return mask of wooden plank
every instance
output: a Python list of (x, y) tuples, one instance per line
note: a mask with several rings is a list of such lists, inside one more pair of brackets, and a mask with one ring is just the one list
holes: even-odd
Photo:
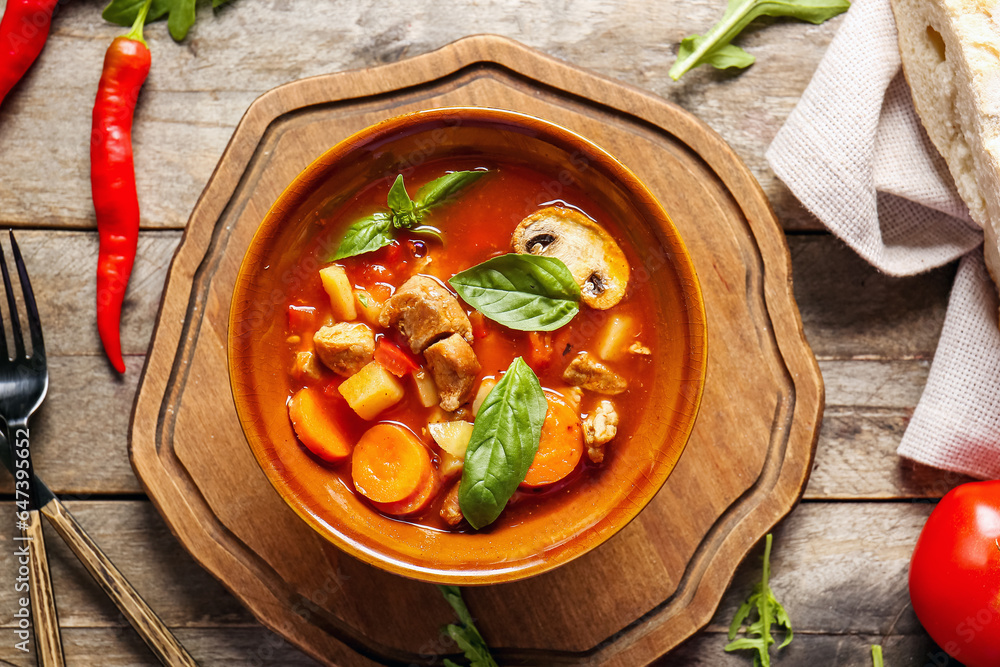
[[(17, 237), (35, 292), (43, 327), (47, 356), (95, 356), (104, 358), (96, 326), (96, 280), (98, 238), (96, 232), (37, 230), (17, 232)], [(134, 267), (124, 303), (121, 331), (123, 352), (127, 355), (144, 354), (148, 346), (169, 264), (182, 235), (177, 230), (141, 233)], [(113, 370), (106, 364), (107, 371), (94, 373), (88, 380), (98, 383), (116, 382)], [(126, 381), (138, 374), (140, 366), (132, 363), (126, 376)]]
[[(846, 665), (868, 664), (857, 660), (868, 643), (887, 637), (887, 655), (901, 658), (891, 664), (925, 664), (907, 661), (933, 650), (933, 645), (920, 627), (907, 601), (906, 575), (912, 546), (933, 505), (922, 503), (851, 503), (805, 502), (775, 529), (771, 586), (790, 614), (797, 635), (782, 664), (799, 664), (806, 648), (838, 659), (815, 664)], [(223, 588), (194, 562), (171, 535), (150, 504), (143, 501), (72, 501), (67, 506), (158, 613), (197, 657), (215, 665), (250, 646), (275, 642)], [(89, 651), (71, 637), (104, 638), (110, 656), (131, 656), (140, 665), (152, 660), (142, 645), (65, 546), (50, 531), (53, 575), (70, 664), (91, 664), (72, 660), (73, 650)], [(724, 634), (737, 607), (759, 578), (762, 546), (758, 544), (741, 566), (707, 629), (670, 655), (670, 664), (744, 665), (723, 653)], [(4, 617), (0, 632), (0, 658), (20, 665), (7, 640), (11, 622)], [(296, 654), (276, 647), (273, 654), (254, 664), (289, 664)], [(0, 571), (12, 571), (14, 565), (8, 548), (0, 550)], [(486, 637), (496, 636), (499, 629), (490, 626), (489, 613), (478, 610)], [(0, 609), (13, 609), (12, 591), (0, 586)], [(0, 503), (0, 514), (13, 513), (11, 502)], [(220, 653), (204, 653), (204, 647), (214, 641)]]
[(828, 234), (787, 236), (793, 263), (793, 285), (807, 337), (818, 359), (931, 359), (939, 337), (956, 268), (954, 264), (913, 277), (897, 278), (880, 273), (838, 240)]
[[(318, 664), (279, 636), (260, 627), (218, 629), (186, 628), (174, 629), (176, 636), (202, 667), (229, 667), (236, 665), (251, 667), (313, 667)], [(129, 627), (104, 627), (100, 628), (68, 628), (63, 631), (64, 647), (68, 666), (90, 665), (104, 667), (159, 667), (160, 663), (146, 647), (138, 636)], [(12, 630), (0, 628), (0, 665), (12, 665), (18, 667), (35, 667), (34, 655), (25, 656), (11, 648), (16, 640)]]
[[(597, 72), (656, 93), (693, 111), (722, 135), (747, 162), (788, 228), (817, 228), (817, 224), (774, 176), (764, 161), (764, 151), (801, 94), (841, 18), (816, 26), (787, 21), (750, 29), (738, 42), (756, 54), (758, 63), (741, 75), (700, 67), (675, 84), (667, 75), (681, 37), (702, 32), (720, 18), (722, 8), (713, 0), (677, 0), (649, 4), (635, 3), (612, 11), (600, 0), (580, 0), (560, 5), (531, 0), (512, 9), (509, 3), (454, 2), (443, 12), (433, 0), (338, 2), (320, 5), (308, 0), (280, 3), (248, 3), (212, 14), (204, 10), (184, 45), (172, 43), (162, 22), (146, 28), (155, 61), (136, 114), (135, 137), (137, 180), (145, 227), (181, 228), (244, 111), (253, 99), (272, 87), (301, 77), (372, 66), (431, 51), (470, 33), (498, 33)], [(64, 3), (56, 17), (49, 43), (25, 81), (8, 98), (0, 112), (0, 225), (94, 226), (88, 174), (90, 112), (106, 46), (122, 29), (102, 22), (93, 6), (86, 3)], [(52, 187), (54, 170), (58, 171), (58, 187)]]

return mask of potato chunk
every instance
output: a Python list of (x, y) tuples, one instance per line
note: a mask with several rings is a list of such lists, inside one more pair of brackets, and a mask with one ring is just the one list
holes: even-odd
[(616, 361), (625, 356), (629, 345), (637, 334), (637, 327), (633, 318), (627, 315), (615, 314), (607, 321), (598, 337), (595, 350), (599, 358), (606, 361)]
[(474, 427), (472, 423), (465, 421), (448, 421), (429, 424), (428, 428), (431, 435), (440, 448), (452, 456), (460, 460), (464, 460), (466, 450)]
[(350, 321), (357, 318), (354, 293), (344, 267), (337, 265), (331, 265), (321, 269), (319, 273), (323, 287), (330, 298), (333, 315), (339, 321)]
[(360, 416), (369, 421), (375, 418), (378, 414), (399, 402), (404, 397), (404, 389), (399, 380), (378, 363), (373, 361), (342, 383), (338, 389), (353, 410)]

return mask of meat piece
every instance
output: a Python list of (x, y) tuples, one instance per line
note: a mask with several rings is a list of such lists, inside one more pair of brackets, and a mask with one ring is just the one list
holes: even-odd
[(443, 499), (440, 514), (441, 518), (450, 526), (457, 526), (464, 518), (459, 503), (458, 496), (460, 481), (454, 484)]
[(467, 315), (453, 294), (432, 278), (422, 275), (416, 275), (407, 280), (385, 303), (380, 315), (379, 324), (384, 327), (395, 326), (405, 337), (413, 353), (423, 352), (430, 344), (448, 334), (458, 334), (470, 344), (473, 340), (472, 326)]
[(614, 395), (624, 392), (627, 388), (627, 381), (621, 376), (599, 361), (587, 352), (581, 352), (570, 363), (564, 372), (563, 378), (567, 383), (603, 394)]
[(604, 459), (604, 445), (616, 436), (619, 419), (616, 409), (610, 400), (604, 399), (587, 417), (583, 423), (584, 440), (587, 447), (588, 458), (595, 463), (601, 463)]
[(373, 359), (375, 340), (373, 331), (366, 324), (341, 322), (333, 325), (320, 328), (313, 336), (313, 341), (317, 355), (324, 364), (337, 374), (348, 377), (356, 373)]
[(322, 378), (321, 370), (316, 360), (316, 355), (310, 351), (300, 351), (296, 353), (292, 374), (299, 379), (310, 378), (308, 379), (318, 380)]
[(480, 370), (480, 365), (472, 348), (460, 334), (453, 334), (431, 345), (424, 352), (425, 358), (440, 395), (440, 407), (449, 412), (453, 411), (470, 399), (477, 374)]

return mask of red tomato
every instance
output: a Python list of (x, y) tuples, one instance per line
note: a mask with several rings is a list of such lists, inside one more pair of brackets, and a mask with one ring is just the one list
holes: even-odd
[(950, 655), (970, 667), (995, 667), (1000, 664), (1000, 480), (963, 484), (947, 494), (932, 512), (918, 539), (910, 564), (909, 587), (913, 608), (930, 636)]

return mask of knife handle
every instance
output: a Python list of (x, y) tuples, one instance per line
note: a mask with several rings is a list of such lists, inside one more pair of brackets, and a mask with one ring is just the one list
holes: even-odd
[(160, 661), (167, 666), (197, 667), (197, 663), (179, 642), (162, 621), (108, 558), (67, 509), (57, 498), (53, 498), (40, 509), (62, 538), (76, 555), (95, 580), (112, 600)]
[(22, 544), (27, 545), (28, 557), (28, 570), (32, 619), (37, 653), (37, 662), (40, 667), (64, 667), (65, 663), (54, 595), (51, 579), (41, 520), (38, 510), (32, 509), (27, 512), (28, 520), (21, 523)]

